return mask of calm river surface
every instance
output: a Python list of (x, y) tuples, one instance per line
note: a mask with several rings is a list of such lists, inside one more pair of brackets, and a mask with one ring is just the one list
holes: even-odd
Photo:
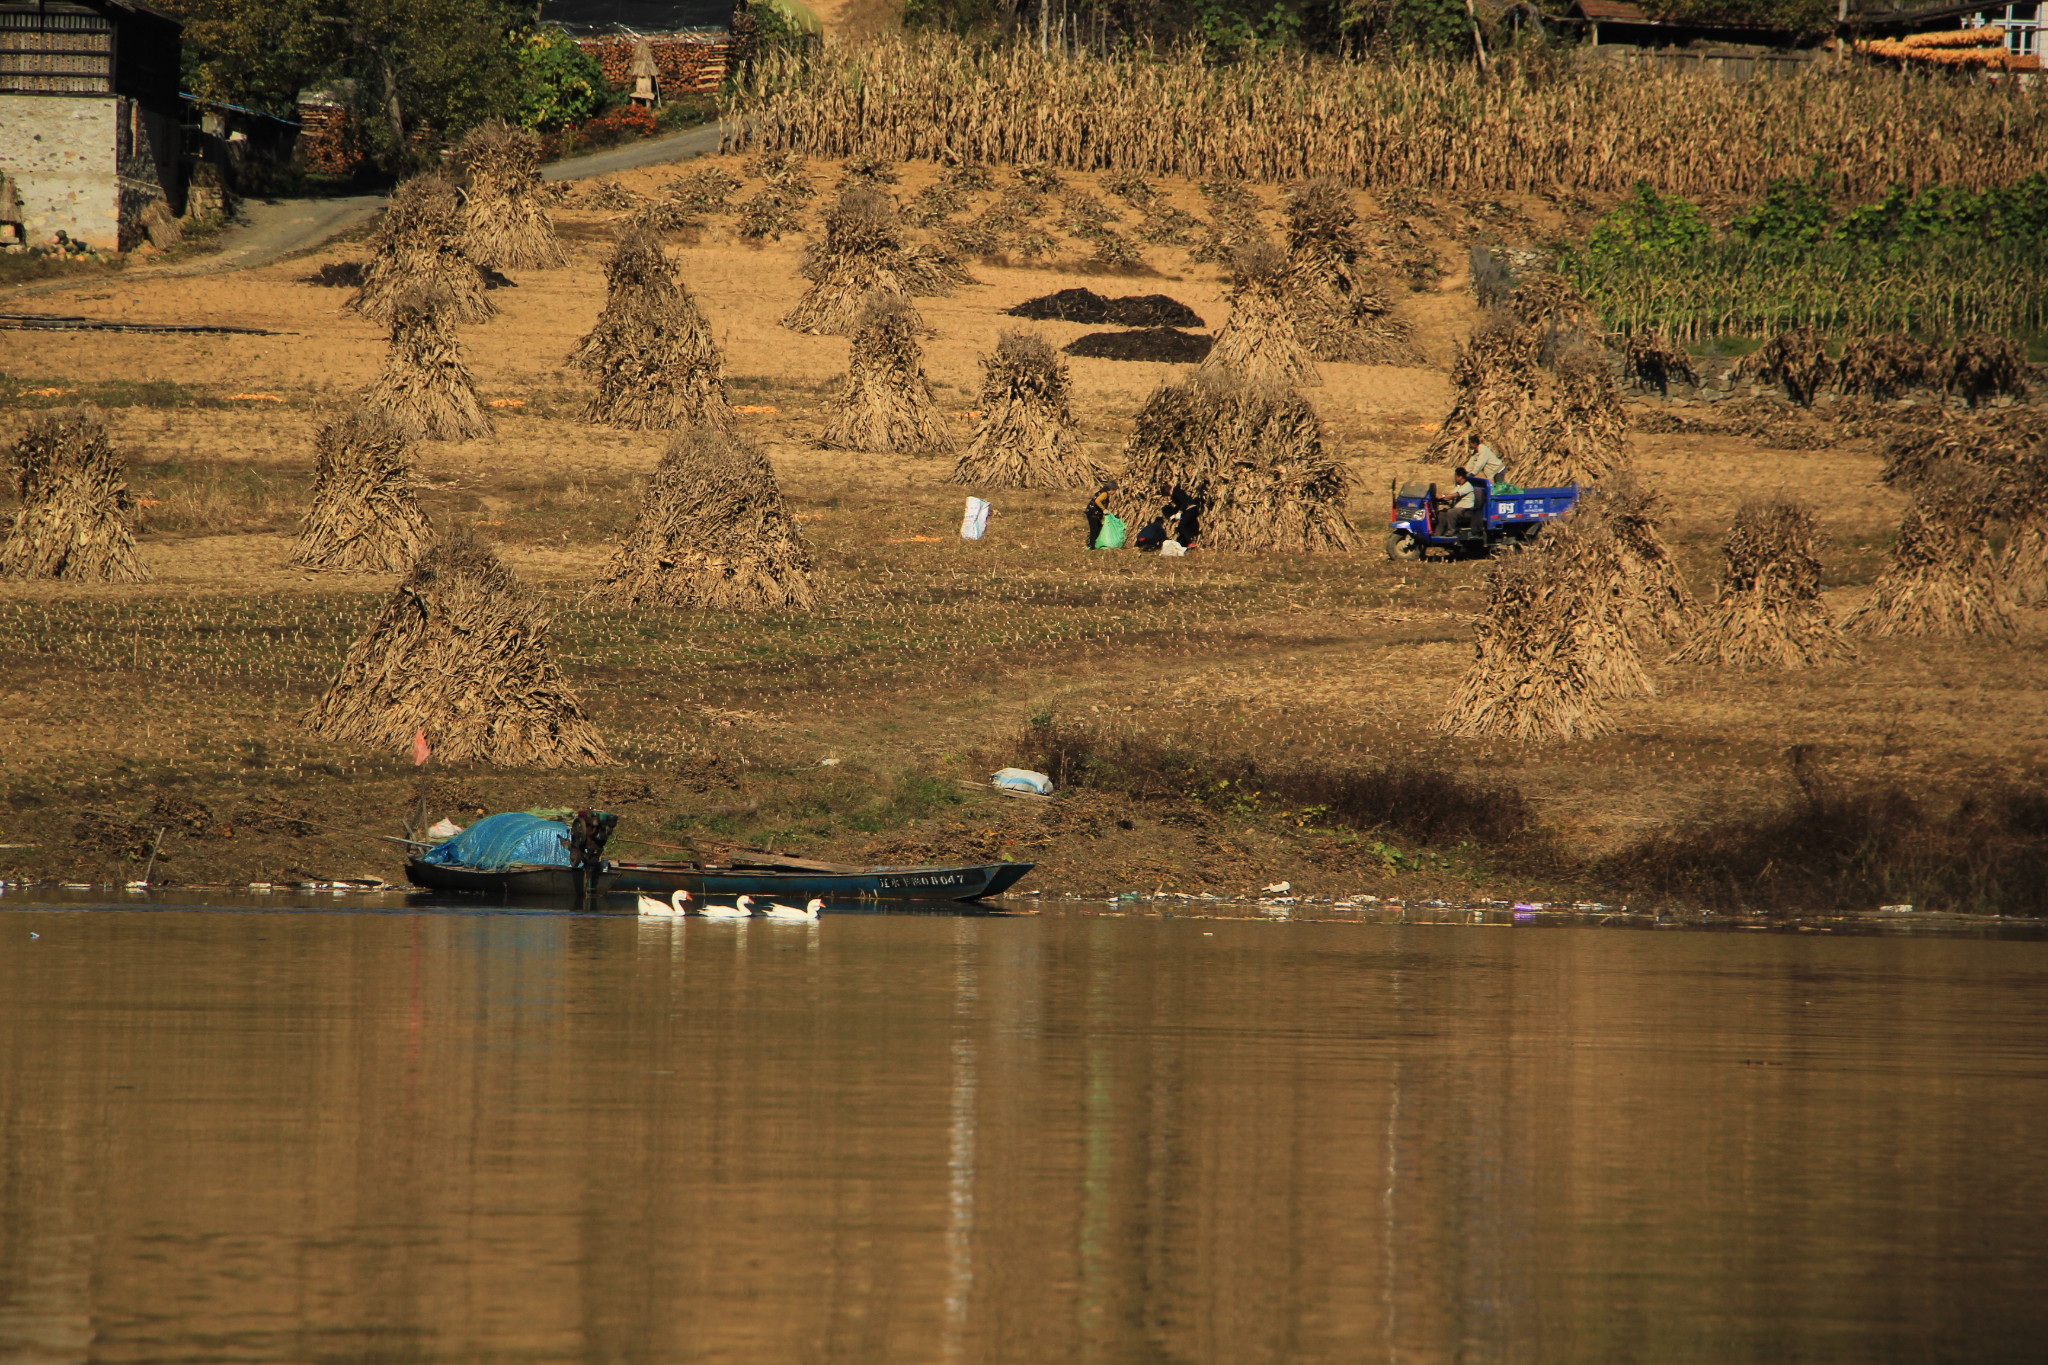
[(1820, 1361), (2040, 1360), (2048, 1329), (2048, 944), (1142, 919), (829, 916), (814, 928), (523, 914), (0, 910), (0, 1362), (39, 1362)]

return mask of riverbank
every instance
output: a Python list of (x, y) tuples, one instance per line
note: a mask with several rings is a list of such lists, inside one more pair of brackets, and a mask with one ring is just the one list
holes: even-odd
[[(1014, 856), (1041, 864), (1026, 889), (1248, 895), (1284, 879), (1306, 896), (1615, 901), (1611, 860), (1672, 833), (1750, 820), (1758, 849), (1819, 773), (1832, 793), (1908, 793), (1924, 826), (1976, 848), (1956, 814), (1975, 791), (2033, 791), (2048, 760), (2047, 613), (2029, 612), (2015, 641), (1859, 640), (1857, 659), (1803, 674), (1738, 675), (1648, 662), (1658, 694), (1616, 705), (1614, 735), (1573, 745), (1444, 742), (1431, 729), (1470, 657), (1484, 565), (1390, 562), (1376, 548), (1390, 484), (1442, 473), (1423, 453), (1451, 398), (1444, 367), (1476, 313), (1457, 276), (1399, 298), (1422, 362), (1408, 367), (1326, 364), (1312, 399), (1352, 481), (1348, 512), (1367, 548), (1346, 556), (1254, 556), (1204, 550), (1180, 561), (1082, 550), (1077, 493), (999, 492), (988, 539), (963, 543), (949, 460), (821, 451), (814, 444), (846, 357), (844, 340), (794, 335), (775, 324), (801, 294), (799, 237), (749, 247), (716, 220), (672, 235), (677, 261), (723, 345), (743, 431), (763, 444), (819, 558), (828, 604), (814, 617), (595, 611), (581, 594), (629, 523), (662, 437), (582, 425), (583, 386), (563, 361), (597, 313), (616, 212), (567, 207), (557, 215), (572, 264), (492, 292), (501, 316), (462, 333), (496, 436), (421, 448), (422, 501), (435, 523), (473, 526), (546, 600), (556, 655), (620, 763), (581, 773), (428, 768), (311, 739), (298, 724), (396, 578), (309, 576), (285, 565), (311, 481), (313, 432), (381, 363), (385, 338), (317, 279), (363, 254), (351, 243), (228, 276), (103, 281), (49, 305), (80, 316), (262, 328), (266, 336), (39, 333), (0, 382), (0, 436), (10, 441), (34, 411), (86, 400), (103, 405), (141, 507), (146, 585), (0, 583), (1, 876), (112, 883), (135, 879), (157, 849), (151, 880), (182, 885), (399, 875), (401, 823), (503, 809), (599, 804), (622, 815), (621, 839), (677, 848), (730, 840), (851, 861)], [(1654, 405), (1632, 439), (1639, 468), (1672, 504), (1664, 531), (1696, 596), (1714, 593), (1722, 532), (1741, 498), (1782, 488), (1811, 498), (1826, 533), (1826, 605), (1839, 618), (1863, 598), (1883, 561), (1904, 502), (1881, 484), (1869, 427), (1805, 416), (1738, 426), (1705, 407)], [(925, 367), (957, 437), (972, 430), (982, 355), (1017, 303), (1066, 287), (1170, 293), (1215, 327), (1227, 312), (1219, 272), (1162, 249), (1129, 286), (1083, 270), (1075, 249), (1044, 264), (976, 262), (974, 286), (928, 301)], [(1134, 788), (1099, 773), (1044, 804), (995, 796), (985, 782), (1051, 721), (1202, 757), (1183, 789)], [(1349, 819), (1303, 788), (1213, 786), (1248, 762), (1262, 773), (1416, 771), (1525, 804), (1510, 834), (1467, 829), (1486, 803), (1432, 824), (1395, 809)], [(1141, 402), (1177, 365), (1074, 358), (1074, 408), (1087, 448), (1111, 465)], [(1462, 210), (1448, 202), (1410, 220), (1420, 251), (1454, 262)], [(1864, 909), (1902, 899), (1868, 876), (1836, 883)], [(1557, 211), (1534, 198), (1507, 205), (1537, 232), (1557, 227)], [(654, 197), (673, 167), (620, 173), (624, 191)], [(1898, 823), (1850, 825), (1844, 838), (1895, 844)], [(1671, 904), (1699, 894), (1634, 867)], [(1061, 345), (1090, 327), (1049, 321), (1031, 326)], [(918, 194), (931, 168), (905, 167), (898, 195)], [(1160, 181), (1160, 192), (1199, 207), (1194, 187)]]

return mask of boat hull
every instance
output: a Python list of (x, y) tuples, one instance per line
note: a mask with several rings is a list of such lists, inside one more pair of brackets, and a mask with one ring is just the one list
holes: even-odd
[[(666, 898), (679, 889), (700, 900), (744, 895), (799, 905), (814, 897), (830, 902), (846, 900), (967, 902), (1000, 893), (1033, 869), (1031, 863), (912, 867), (885, 867), (829, 872), (805, 869), (726, 868), (679, 864), (625, 862), (610, 865), (597, 879), (589, 908), (631, 909), (631, 904), (609, 905), (607, 901), (645, 895)], [(582, 873), (570, 868), (526, 867), (491, 870), (427, 863), (415, 858), (407, 861), (408, 880), (420, 889), (514, 901), (578, 905), (582, 899)]]

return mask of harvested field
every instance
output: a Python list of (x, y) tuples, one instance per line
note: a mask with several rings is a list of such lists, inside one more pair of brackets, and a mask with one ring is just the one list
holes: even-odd
[[(650, 497), (670, 433), (585, 424), (592, 386), (564, 361), (600, 314), (619, 209), (552, 207), (568, 263), (493, 293), (500, 315), (455, 331), (491, 435), (413, 448), (414, 497), (433, 528), (466, 528), (490, 545), (550, 620), (551, 657), (614, 764), (549, 770), (452, 761), (428, 780), (432, 816), (598, 802), (624, 816), (623, 839), (733, 839), (830, 857), (1016, 856), (1041, 863), (1027, 887), (1247, 892), (1285, 876), (1301, 890), (1420, 896), (1591, 891), (1596, 857), (1626, 851), (1629, 879), (1656, 831), (1748, 817), (1761, 828), (1800, 793), (1787, 754), (1799, 749), (1843, 791), (1894, 786), (1947, 813), (1968, 781), (2025, 783), (2048, 762), (2041, 609), (2016, 608), (2014, 638), (1871, 637), (1796, 672), (1699, 666), (1641, 650), (1655, 690), (1603, 702), (1607, 734), (1563, 744), (1426, 736), (1471, 664), (1487, 565), (1389, 562), (1378, 551), (1391, 483), (1411, 478), (1454, 402), (1446, 367), (1478, 319), (1461, 284), (1402, 296), (1424, 364), (1318, 363), (1325, 384), (1308, 392), (1361, 547), (1308, 554), (1206, 548), (1180, 559), (1081, 550), (1083, 490), (998, 489), (987, 539), (963, 543), (954, 458), (819, 449), (848, 361), (847, 339), (796, 334), (777, 325), (803, 295), (801, 234), (750, 241), (730, 212), (664, 238), (721, 350), (736, 434), (761, 448), (813, 561), (816, 610), (612, 606), (589, 597)], [(298, 724), (397, 588), (397, 571), (312, 574), (289, 563), (313, 491), (319, 433), (382, 369), (390, 333), (304, 277), (362, 261), (366, 247), (344, 243), (299, 260), (215, 278), (129, 274), (47, 300), (64, 313), (263, 328), (276, 335), (47, 334), (9, 356), (0, 385), (0, 443), (11, 446), (41, 413), (91, 402), (124, 464), (143, 583), (0, 582), (0, 844), (0, 876), (135, 877), (127, 831), (165, 795), (205, 807), (215, 819), (171, 830), (156, 875), (184, 883), (399, 871), (397, 858), (350, 832), (397, 833), (421, 786), (402, 744), (315, 737)], [(1813, 596), (1837, 622), (1859, 605), (1889, 561), (1907, 498), (1882, 483), (1874, 431), (1825, 396), (1802, 422), (1827, 426), (1830, 448), (1767, 450), (1716, 409), (1672, 403), (1684, 429), (1622, 434), (1631, 467), (1665, 499), (1654, 530), (1703, 609), (1714, 599), (1737, 506), (1782, 487), (1805, 499), (1827, 542)], [(937, 409), (962, 442), (981, 420), (985, 357), (1019, 302), (1099, 284), (1086, 240), (1063, 239), (1049, 258), (984, 263), (949, 298), (921, 299), (923, 367)], [(1066, 360), (1075, 446), (1114, 470), (1145, 400), (1194, 362), (1105, 360), (1070, 349), (1091, 324), (1031, 323)], [(1025, 760), (1034, 715), (1099, 736), (1104, 755), (1197, 754), (1208, 766), (1161, 763), (1158, 781), (1088, 776), (1053, 803), (1010, 802), (985, 791), (988, 762)], [(1164, 290), (1205, 318), (1222, 319), (1227, 280), (1179, 246), (1145, 244)], [(1440, 261), (1462, 261), (1454, 201), (1402, 212)], [(1387, 820), (1381, 790), (1449, 803), (1444, 821)], [(723, 158), (735, 209), (766, 186), (744, 158)], [(675, 166), (617, 177), (643, 203), (662, 199)], [(1198, 186), (1156, 176), (1157, 202), (1206, 214)], [(911, 161), (894, 190), (906, 204), (940, 181), (936, 166)], [(1536, 232), (1557, 230), (1556, 206), (1516, 196)], [(1278, 237), (1278, 197), (1256, 186), (1268, 231)], [(1111, 197), (1095, 176), (1062, 171), (1066, 184)], [(1006, 185), (966, 191), (965, 219)], [(830, 187), (839, 167), (813, 160), (805, 174)], [(1360, 196), (1368, 230), (1385, 208)]]

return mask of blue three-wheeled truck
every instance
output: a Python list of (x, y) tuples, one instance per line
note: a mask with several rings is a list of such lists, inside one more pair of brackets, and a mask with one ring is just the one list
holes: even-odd
[(1517, 552), (1533, 545), (1544, 523), (1566, 514), (1580, 495), (1576, 485), (1495, 493), (1487, 480), (1474, 479), (1477, 506), (1484, 508), (1484, 516), (1463, 527), (1456, 526), (1450, 508), (1438, 506), (1436, 484), (1404, 483), (1394, 494), (1385, 551), (1391, 560), (1422, 560), (1433, 549), (1453, 559), (1485, 557), (1498, 547)]

